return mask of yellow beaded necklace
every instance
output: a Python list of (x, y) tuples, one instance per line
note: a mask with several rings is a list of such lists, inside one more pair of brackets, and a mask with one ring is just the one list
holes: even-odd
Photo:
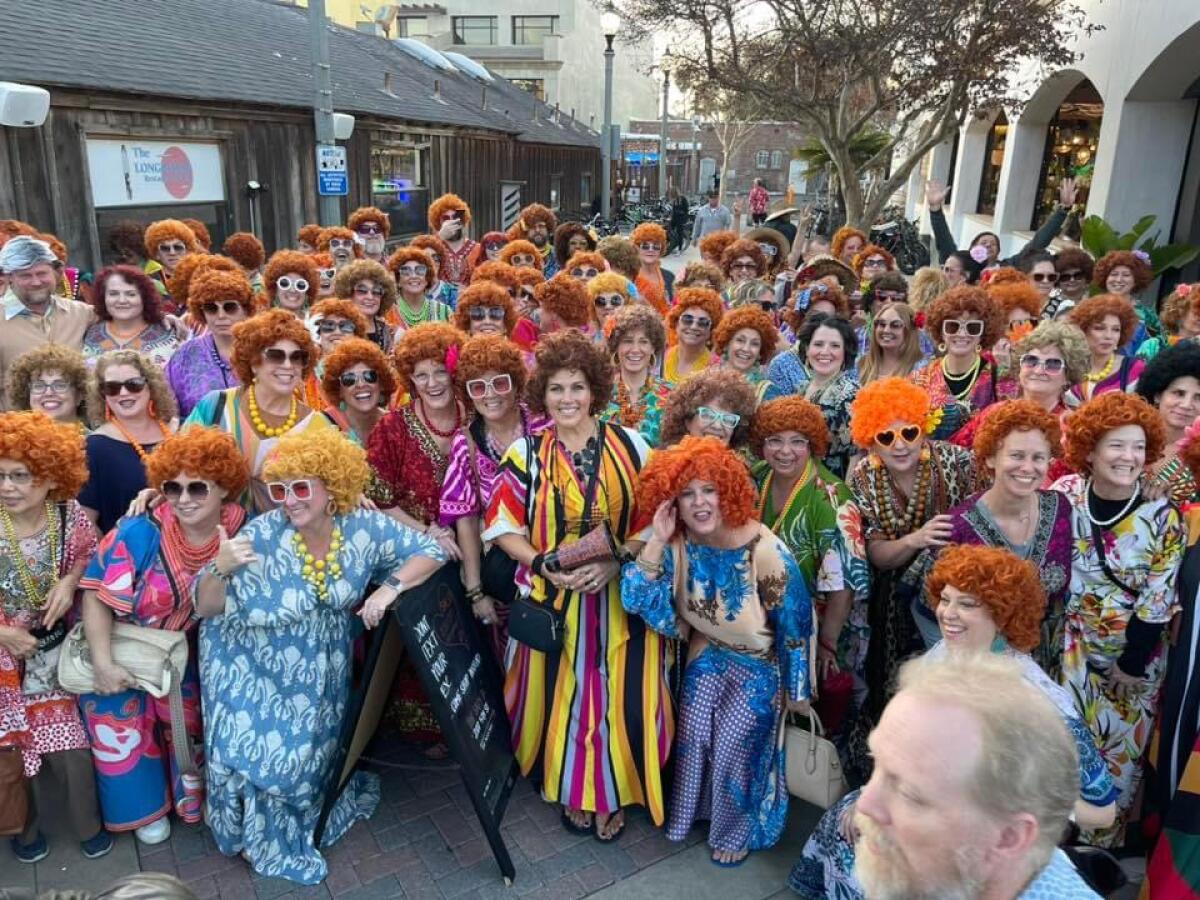
[(1117, 354), (1112, 354), (1103, 368), (1098, 372), (1093, 373), (1089, 371), (1084, 377), (1084, 385), (1085, 397), (1089, 398), (1093, 395), (1095, 388), (1112, 374), (1116, 364)]
[(269, 427), (262, 419), (255, 393), (255, 389), (252, 384), (246, 390), (246, 395), (249, 415), (252, 425), (261, 436), (269, 438), (278, 437), (292, 430), (298, 420), (298, 402), (296, 396), (292, 395), (288, 417), (279, 427)]
[[(802, 490), (808, 485), (815, 475), (816, 468), (813, 459), (808, 459), (803, 472), (794, 485), (785, 501), (776, 512), (774, 522), (770, 524), (772, 532), (777, 534), (784, 521), (786, 513)], [(768, 524), (765, 519), (774, 477), (774, 472), (770, 472), (766, 477), (757, 503), (756, 518), (764, 524)]]
[(332, 532), (329, 549), (323, 559), (315, 559), (298, 530), (292, 537), (296, 552), (302, 562), (301, 571), (302, 577), (313, 587), (319, 602), (327, 602), (331, 580), (338, 578), (342, 571), (340, 564), (337, 560), (339, 550), (342, 545), (342, 533), (339, 527), (335, 525)]

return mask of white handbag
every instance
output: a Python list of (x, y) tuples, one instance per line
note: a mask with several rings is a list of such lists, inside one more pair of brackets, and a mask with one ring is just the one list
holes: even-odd
[(793, 796), (827, 810), (846, 793), (847, 784), (837, 751), (832, 742), (824, 737), (824, 730), (815, 709), (808, 713), (809, 728), (795, 722), (790, 715), (785, 725), (785, 772), (788, 791)]

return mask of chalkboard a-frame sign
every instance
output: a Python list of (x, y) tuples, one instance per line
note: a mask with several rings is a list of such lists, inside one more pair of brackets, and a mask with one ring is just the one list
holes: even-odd
[(350, 696), (338, 752), (331, 766), (323, 807), (314, 832), (314, 844), (319, 847), (328, 815), (377, 728), (403, 653), (407, 653), (417, 672), (453, 758), (459, 765), (462, 779), (506, 884), (515, 877), (514, 865), (498, 831), (519, 771), (511, 749), (511, 734), (503, 700), (503, 678), (489, 646), (466, 603), (457, 567), (445, 566), (422, 585), (404, 592), (374, 634), (363, 675), (363, 688)]

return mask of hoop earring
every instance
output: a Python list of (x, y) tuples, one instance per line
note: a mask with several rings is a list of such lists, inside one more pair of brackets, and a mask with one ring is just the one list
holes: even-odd
[(653, 353), (651, 357), (649, 365), (649, 371), (653, 371), (657, 370), (659, 363), (657, 353)]
[(329, 499), (325, 506), (325, 510), (326, 514), (332, 516), (336, 511), (337, 506), (335, 501), (333, 499)]
[(945, 342), (937, 344), (937, 348), (938, 352), (944, 354), (947, 348)]

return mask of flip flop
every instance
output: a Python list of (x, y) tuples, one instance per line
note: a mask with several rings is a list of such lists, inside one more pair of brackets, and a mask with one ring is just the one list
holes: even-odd
[(560, 819), (562, 825), (565, 830), (572, 834), (579, 835), (586, 835), (593, 832), (593, 825), (581, 826), (573, 823), (564, 808), (561, 814)]
[[(598, 842), (605, 844), (611, 844), (617, 842), (625, 830), (627, 825), (627, 820), (623, 816), (623, 820), (617, 831), (607, 838), (600, 837), (597, 818), (597, 829), (593, 831), (593, 835)], [(611, 815), (609, 820), (611, 822)]]
[(746, 855), (737, 860), (726, 862), (718, 861), (710, 855), (710, 862), (717, 867), (726, 868), (737, 868), (744, 864), (748, 859), (751, 853), (747, 851)]

